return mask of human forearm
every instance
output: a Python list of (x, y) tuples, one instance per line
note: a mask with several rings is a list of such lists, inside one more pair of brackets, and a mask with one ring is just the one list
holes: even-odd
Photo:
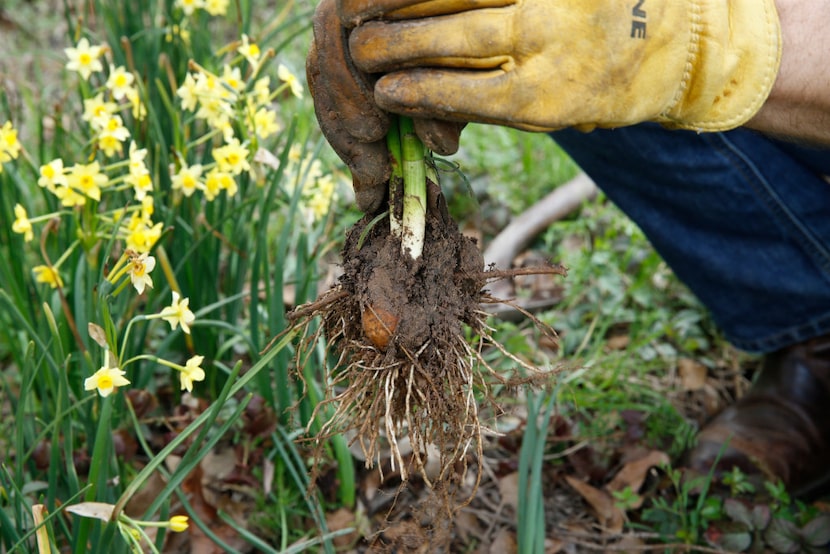
[(830, 144), (830, 59), (830, 35), (825, 31), (830, 19), (830, 0), (776, 0), (781, 23), (783, 47), (781, 64), (777, 79), (767, 100), (762, 108), (747, 126), (765, 133), (810, 142)]

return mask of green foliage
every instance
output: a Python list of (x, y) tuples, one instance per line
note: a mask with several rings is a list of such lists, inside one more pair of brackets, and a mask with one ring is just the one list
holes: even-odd
[(546, 533), (545, 522), (543, 478), (543, 460), (545, 452), (545, 442), (554, 405), (555, 396), (542, 394), (537, 395), (529, 391), (527, 402), (527, 425), (525, 429), (519, 461), (519, 483), (517, 525), (518, 552), (543, 552)]
[(465, 220), (478, 213), (480, 228), (492, 233), (512, 215), (518, 215), (556, 187), (576, 175), (578, 168), (546, 134), (524, 132), (504, 127), (470, 124), (463, 130), (462, 141), (463, 146), (456, 155), (438, 163), (443, 188), (448, 201), (450, 212), (456, 219)]
[(689, 544), (698, 544), (710, 522), (721, 517), (720, 501), (714, 497), (709, 497), (708, 493), (712, 478), (712, 475), (700, 476), (685, 480), (682, 474), (677, 468), (666, 468), (668, 478), (673, 486), (674, 498), (658, 497), (654, 499), (652, 505), (644, 510), (642, 516), (643, 521), (653, 525), (653, 530), (671, 542), (679, 541)]
[[(310, 106), (294, 73), (297, 47), (282, 50), (307, 33), (311, 5), (292, 4), (255, 21), (250, 2), (211, 2), (189, 14), (179, 2), (86, 2), (64, 8), (68, 36), (64, 79), (76, 96), (36, 107), (38, 120), (53, 124), (32, 129), (0, 94), (3, 144), (0, 148), (0, 358), (0, 387), (14, 416), (10, 433), (0, 433), (0, 449), (11, 454), (0, 466), (0, 549), (31, 549), (34, 543), (33, 506), (44, 505), (46, 517), (37, 540), (65, 551), (121, 551), (161, 547), (165, 532), (152, 541), (145, 529), (170, 526), (171, 509), (183, 510), (208, 536), (222, 542), (181, 493), (181, 484), (220, 441), (244, 440), (246, 450), (264, 451), (280, 489), (260, 499), (282, 522), (274, 544), (331, 545), (317, 497), (308, 495), (305, 461), (291, 441), (309, 421), (315, 402), (288, 375), (293, 352), (289, 333), (269, 347), (270, 340), (285, 331), (286, 289), (294, 291), (290, 302), (303, 303), (316, 293), (321, 258), (336, 246), (336, 229), (348, 223), (331, 219), (328, 208), (338, 201), (338, 173), (319, 159), (321, 144), (309, 123)], [(138, 520), (126, 516), (124, 507), (155, 471), (168, 482)], [(186, 407), (190, 421), (170, 425), (171, 438), (165, 446), (153, 441), (155, 423)], [(274, 424), (255, 436), (241, 432), (253, 408), (266, 417), (274, 413)], [(320, 348), (307, 359), (303, 369), (312, 382), (321, 378), (325, 361)], [(344, 504), (354, 502), (354, 479), (343, 479), (340, 492)], [(124, 451), (123, 437), (135, 437), (135, 452)], [(166, 466), (174, 450), (181, 458), (174, 470)], [(141, 398), (151, 398), (149, 412), (141, 409)], [(333, 452), (342, 452), (343, 445), (334, 440)], [(105, 518), (94, 510), (107, 505)], [(244, 536), (263, 550), (255, 536)], [(242, 50), (253, 43), (263, 50)]]

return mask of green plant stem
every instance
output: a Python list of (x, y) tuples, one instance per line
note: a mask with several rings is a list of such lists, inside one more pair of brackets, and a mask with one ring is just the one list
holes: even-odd
[(390, 153), (391, 165), (391, 172), (389, 184), (390, 224), (390, 232), (392, 236), (400, 238), (402, 234), (402, 224), (401, 213), (396, 208), (402, 201), (400, 197), (403, 192), (402, 149), (399, 119), (398, 117), (392, 117), (389, 130), (387, 134), (387, 146)]
[(415, 261), (422, 256), (426, 225), (426, 177), (425, 146), (415, 133), (412, 118), (401, 117), (399, 123), (402, 149), (403, 197), (403, 209), (401, 243), (403, 253), (408, 253)]
[[(88, 482), (90, 486), (85, 495), (85, 501), (92, 502), (101, 490), (101, 483), (105, 481), (110, 468), (108, 455), (111, 444), (111, 429), (112, 397), (103, 397), (100, 402), (100, 410), (98, 418), (98, 424), (94, 441)], [(79, 527), (78, 535), (75, 544), (76, 552), (82, 552), (86, 547), (91, 524), (88, 519), (82, 518)], [(103, 476), (100, 474), (104, 470)]]
[(401, 148), (403, 156), (403, 229), (401, 237), (401, 249), (404, 254), (408, 253), (414, 261), (420, 258), (424, 251), (424, 238), (426, 234), (427, 190), (426, 163), (424, 157), (424, 144), (415, 133), (415, 128), (410, 118), (404, 117), (400, 120)]
[[(387, 144), (392, 160), (392, 170), (389, 183), (390, 209), (390, 231), (392, 235), (400, 238), (402, 251), (416, 261), (422, 256), (426, 222), (426, 177), (425, 146), (415, 133), (414, 124), (411, 118), (399, 116), (394, 118), (387, 136)], [(402, 210), (395, 209), (402, 204)]]

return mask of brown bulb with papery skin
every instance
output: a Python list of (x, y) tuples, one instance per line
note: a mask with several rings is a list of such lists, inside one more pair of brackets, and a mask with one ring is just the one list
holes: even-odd
[(400, 318), (395, 314), (376, 305), (368, 305), (363, 310), (361, 314), (362, 326), (365, 337), (379, 350), (385, 351), (396, 331)]

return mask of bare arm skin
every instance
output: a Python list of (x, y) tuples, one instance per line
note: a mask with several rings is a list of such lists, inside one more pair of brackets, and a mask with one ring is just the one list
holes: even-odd
[(769, 97), (760, 111), (746, 126), (768, 134), (790, 138), (801, 141), (830, 145), (830, 35), (827, 31), (827, 26), (830, 21), (830, 0), (777, 0), (776, 4), (778, 9), (782, 28), (783, 45), (781, 65), (777, 79)]

